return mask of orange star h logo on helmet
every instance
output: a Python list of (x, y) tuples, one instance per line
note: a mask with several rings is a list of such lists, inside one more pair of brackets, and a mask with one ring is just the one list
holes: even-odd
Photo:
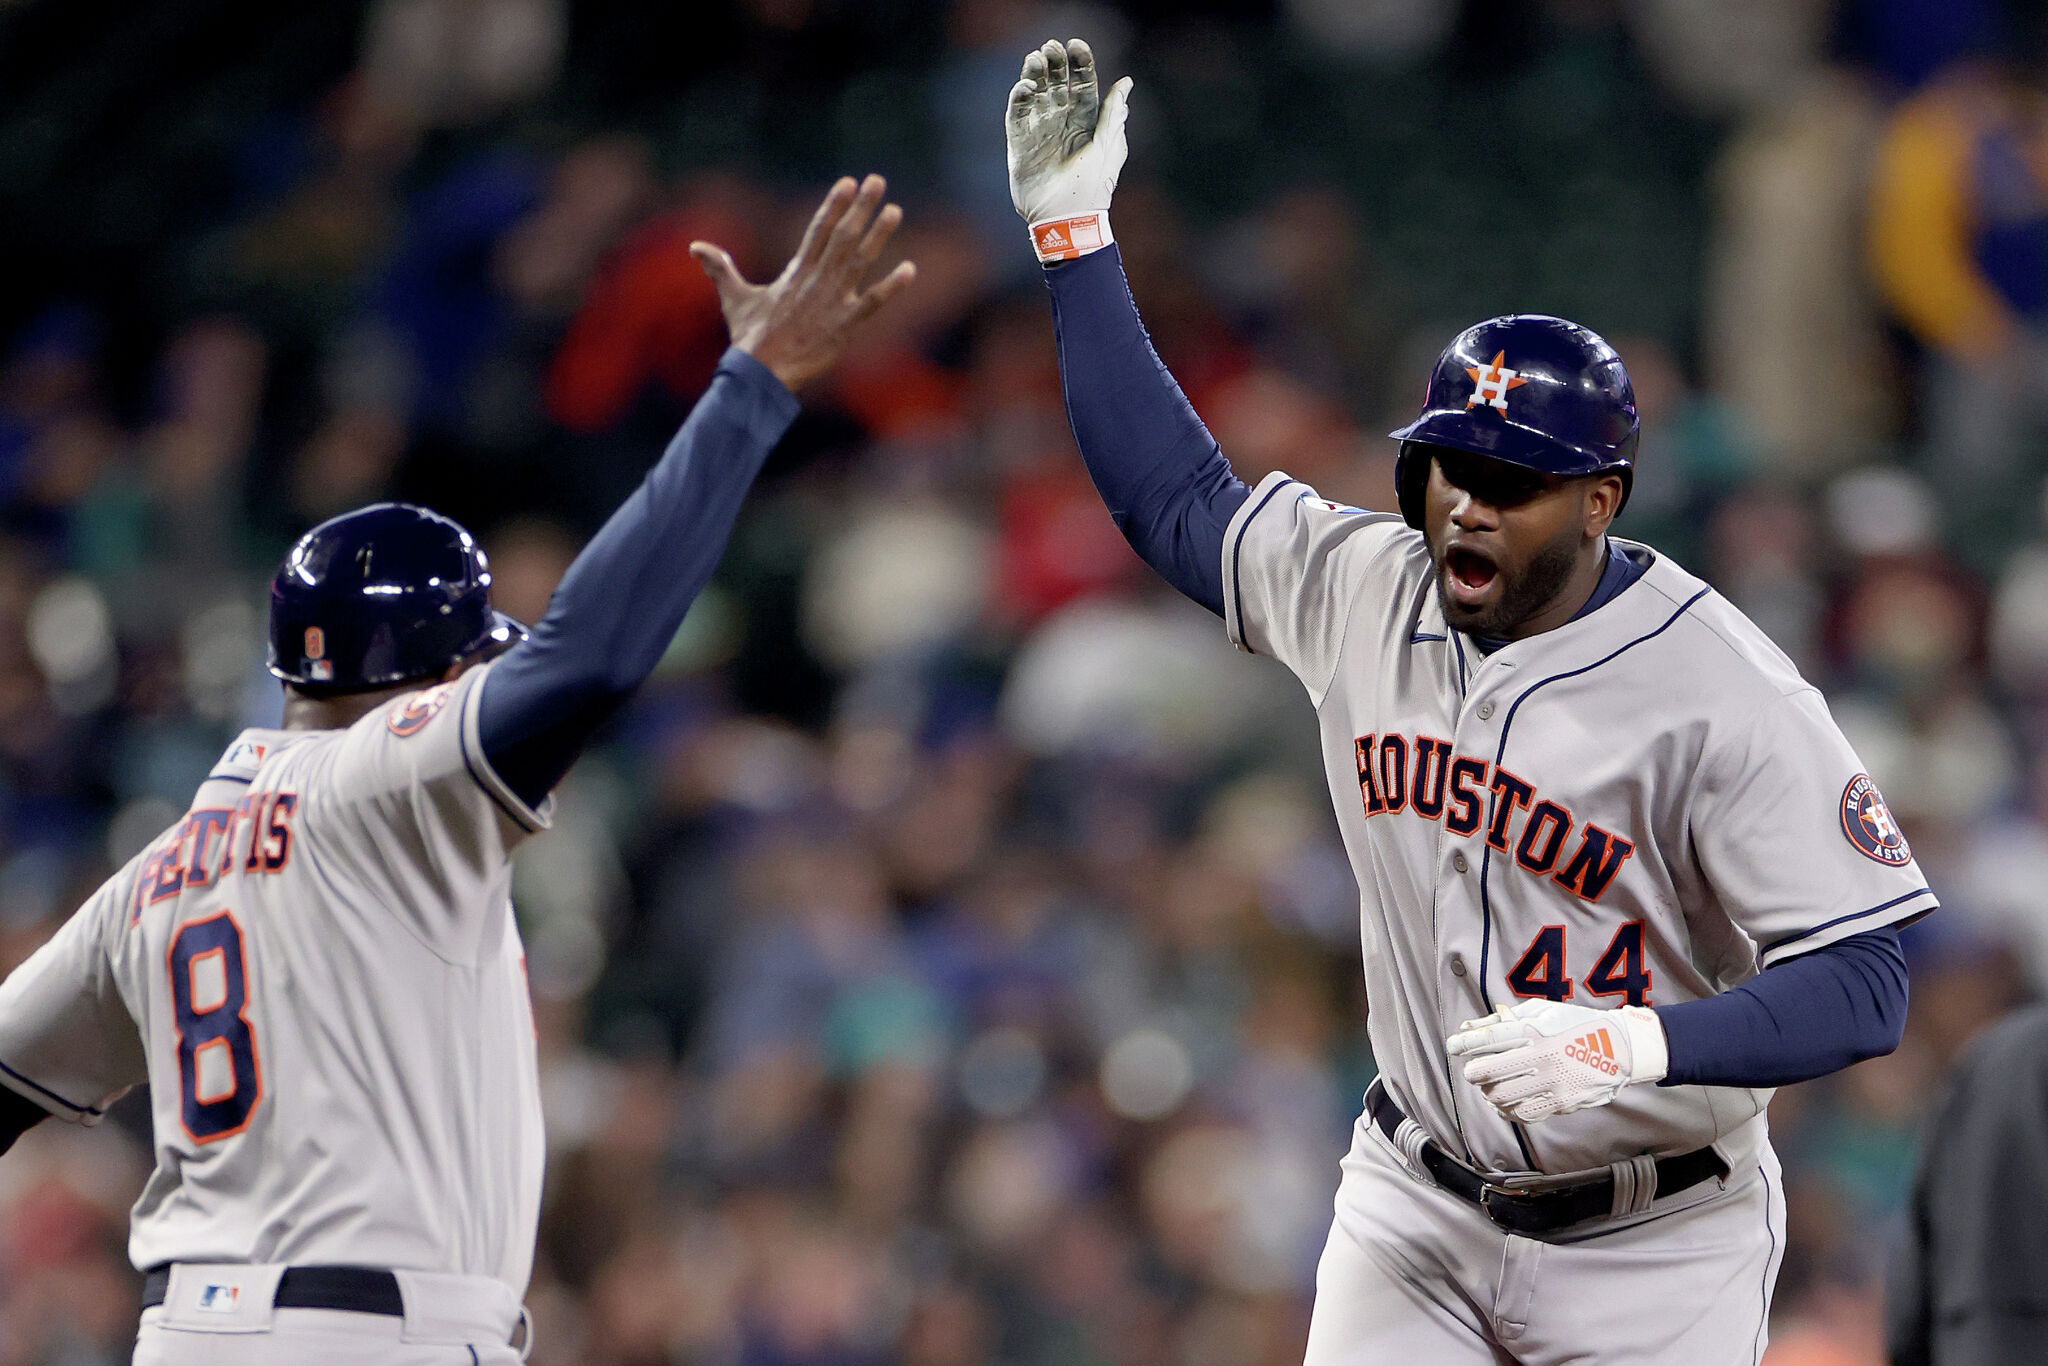
[(1529, 382), (1514, 369), (1503, 367), (1504, 351), (1499, 351), (1489, 366), (1479, 367), (1464, 367), (1475, 383), (1475, 390), (1466, 403), (1466, 409), (1483, 404), (1505, 411), (1507, 407), (1506, 393)]

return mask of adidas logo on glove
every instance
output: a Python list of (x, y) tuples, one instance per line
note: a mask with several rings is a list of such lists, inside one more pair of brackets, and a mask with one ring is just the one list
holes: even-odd
[(1575, 1040), (1563, 1050), (1565, 1056), (1609, 1075), (1615, 1075), (1620, 1071), (1607, 1029), (1603, 1027), (1588, 1033)]

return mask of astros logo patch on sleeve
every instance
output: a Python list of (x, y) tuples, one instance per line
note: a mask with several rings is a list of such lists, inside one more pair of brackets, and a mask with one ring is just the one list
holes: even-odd
[(402, 706), (390, 713), (388, 723), (391, 731), (402, 738), (418, 733), (445, 705), (455, 686), (454, 682), (440, 684), (406, 698)]
[(1849, 841), (1865, 856), (1889, 866), (1903, 866), (1913, 857), (1901, 830), (1871, 778), (1866, 774), (1857, 774), (1846, 787), (1842, 801), (1842, 827)]

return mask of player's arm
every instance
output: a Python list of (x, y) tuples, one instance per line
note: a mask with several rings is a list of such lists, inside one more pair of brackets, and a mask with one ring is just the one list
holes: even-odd
[(114, 1099), (148, 1077), (139, 1031), (118, 987), (114, 957), (124, 931), (134, 886), (133, 864), (103, 886), (56, 933), (0, 983), (0, 1153), (10, 1147), (23, 1132), (52, 1115), (77, 1124), (96, 1125)]
[(1897, 931), (1889, 926), (1859, 934), (1771, 967), (1747, 982), (1710, 998), (1655, 1007), (1669, 1059), (1659, 1083), (1768, 1088), (1813, 1079), (1894, 1050), (1902, 1039), (1909, 1001), (1908, 971)]
[[(1698, 1001), (1600, 1012), (1568, 1003), (1526, 1002), (1467, 1025), (1450, 1040), (1452, 1054), (1466, 1058), (1465, 1073), (1504, 1113), (1537, 1119), (1607, 1102), (1625, 1085), (1652, 1082), (1765, 1088), (1817, 1077), (1896, 1048), (1903, 1031), (1910, 987), (1896, 928), (1936, 908), (1935, 898), (1870, 781), (1815, 690), (1800, 687), (1739, 722), (1702, 760), (1691, 820), (1696, 857), (1719, 902), (1758, 947), (1762, 972), (1732, 989)], [(1616, 1048), (1614, 1073), (1589, 1064), (1572, 1050), (1586, 1029), (1604, 1024)]]
[(653, 470), (576, 558), (530, 637), (494, 665), (479, 703), (478, 736), (498, 777), (531, 806), (540, 804), (596, 731), (652, 672), (718, 561), (748, 489), (799, 408), (792, 391), (835, 364), (856, 325), (909, 283), (915, 268), (907, 261), (865, 290), (860, 286), (902, 219), (897, 205), (883, 205), (884, 181), (872, 175), (857, 187), (849, 177), (835, 185), (816, 213), (795, 256), (773, 282), (758, 287), (742, 279), (726, 251), (701, 241), (690, 249), (716, 285), (733, 341), (707, 391)]
[[(1525, 1001), (1465, 1025), (1448, 1041), (1451, 1056), (1466, 1059), (1465, 1076), (1508, 1116), (1527, 1123), (1605, 1103), (1627, 1085), (1642, 1084), (1770, 1088), (1813, 1079), (1894, 1050), (1902, 1038), (1908, 1003), (1907, 969), (1896, 930), (1889, 926), (1850, 937), (1775, 966), (1733, 989), (1697, 1001), (1605, 1011), (1563, 1002)], [(1612, 1047), (1614, 1071), (1574, 1047), (1587, 1031), (1605, 1027)]]
[(1109, 227), (1108, 208), (1125, 155), (1124, 125), (1131, 82), (1126, 76), (1101, 98), (1094, 59), (1085, 41), (1051, 42), (1028, 55), (1008, 103), (1006, 127), (1012, 200), (1029, 225), (1051, 295), (1062, 381), (1070, 423), (1089, 472), (1115, 523), (1139, 555), (1181, 592), (1221, 615), (1224, 611), (1221, 567), (1225, 530), (1249, 494), (1150, 343), (1124, 275)]

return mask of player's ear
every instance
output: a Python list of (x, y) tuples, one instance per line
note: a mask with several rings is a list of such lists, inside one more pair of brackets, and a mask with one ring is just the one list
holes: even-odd
[(1623, 482), (1617, 474), (1594, 476), (1586, 493), (1584, 508), (1585, 523), (1584, 534), (1588, 540), (1604, 535), (1618, 513), (1625, 492)]

